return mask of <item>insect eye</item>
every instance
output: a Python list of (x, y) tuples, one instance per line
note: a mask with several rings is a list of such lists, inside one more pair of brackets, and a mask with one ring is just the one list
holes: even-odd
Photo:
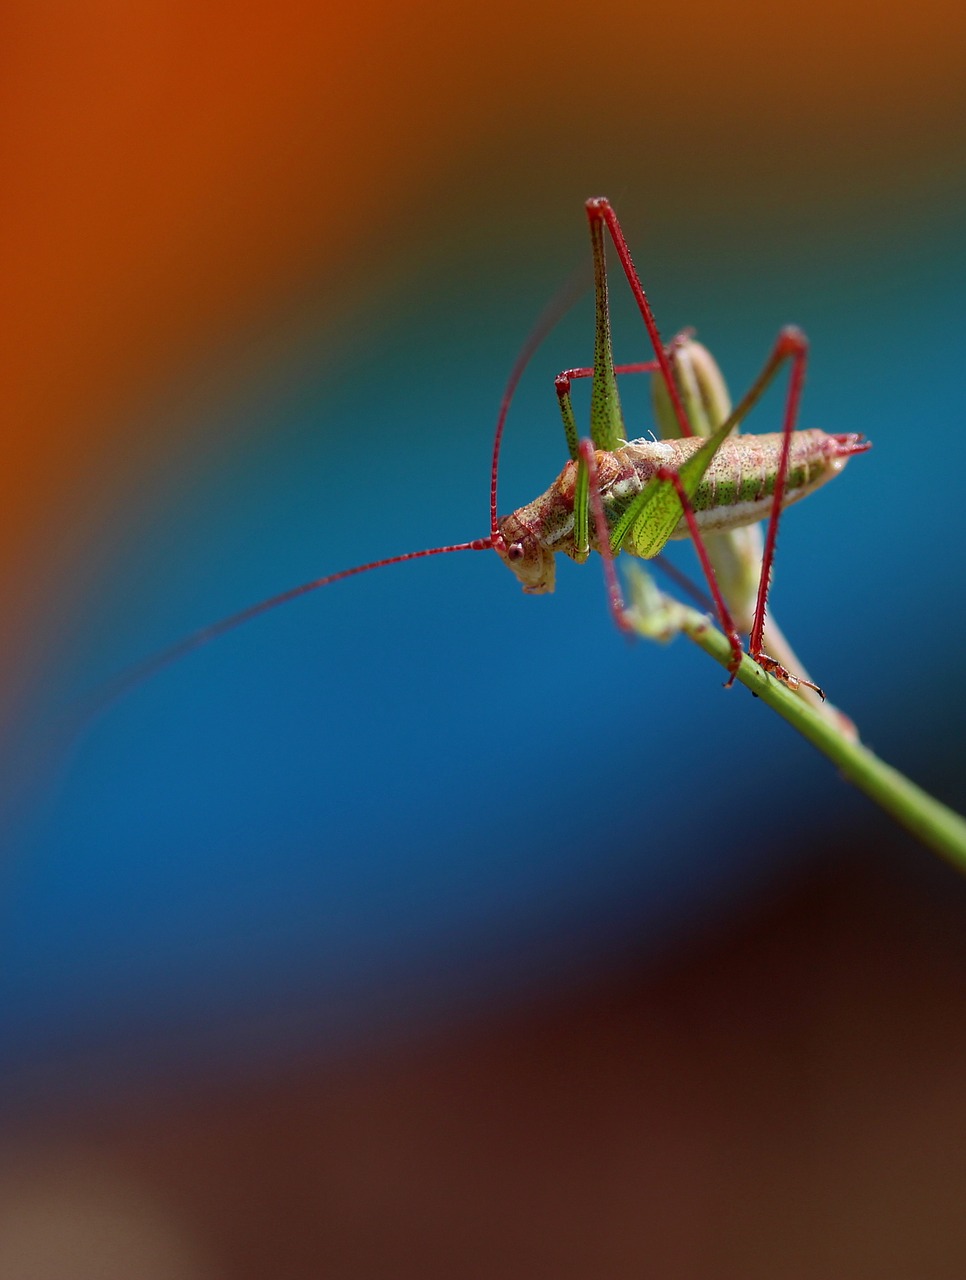
[(517, 542), (510, 545), (507, 550), (508, 559), (515, 561), (524, 558), (524, 549), (521, 543)]

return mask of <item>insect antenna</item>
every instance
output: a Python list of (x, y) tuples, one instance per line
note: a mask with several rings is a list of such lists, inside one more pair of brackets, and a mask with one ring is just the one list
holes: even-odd
[(83, 698), (40, 734), (38, 741), (27, 749), (19, 765), (0, 792), (0, 811), (11, 811), (35, 783), (49, 773), (64, 756), (78, 737), (114, 702), (194, 650), (272, 609), (341, 579), (402, 562), (456, 551), (489, 549), (492, 541), (486, 538), (410, 552), (356, 566), (307, 582), (265, 599), (188, 635), (176, 643), (117, 675)]
[(548, 303), (538, 317), (520, 350), (509, 375), (500, 404), (495, 431), (492, 455), (490, 483), (490, 545), (498, 547), (501, 541), (498, 526), (498, 512), (497, 492), (500, 451), (509, 409), (523, 373), (538, 348), (556, 325), (589, 287), (591, 282), (588, 269), (582, 267), (574, 272)]
[(117, 676), (99, 691), (89, 713), (99, 711), (120, 696), (193, 651), (268, 611), (342, 579), (405, 561), (458, 551), (490, 549), (491, 541), (486, 538), (405, 553), (356, 566), (307, 582), (265, 599), (188, 635), (178, 642)]
[(537, 319), (512, 367), (500, 404), (495, 432), (490, 485), (491, 533), (488, 537), (400, 554), (349, 568), (306, 582), (263, 600), (190, 634), (168, 648), (123, 672), (96, 691), (80, 709), (76, 722), (83, 724), (123, 695), (190, 653), (266, 612), (345, 578), (407, 561), (460, 551), (491, 549), (499, 539), (496, 511), (497, 473), (501, 441), (511, 401), (524, 371), (536, 350), (552, 329), (589, 285), (588, 272), (582, 268), (572, 276), (551, 300)]

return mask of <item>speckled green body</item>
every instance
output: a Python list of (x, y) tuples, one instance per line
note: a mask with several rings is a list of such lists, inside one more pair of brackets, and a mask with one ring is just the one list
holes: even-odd
[[(730, 437), (720, 446), (693, 496), (692, 503), (699, 527), (706, 532), (720, 532), (755, 523), (768, 515), (773, 497), (782, 441), (781, 433)], [(847, 461), (834, 438), (814, 429), (795, 432), (791, 438), (788, 473), (782, 502), (783, 508), (813, 492), (840, 471)], [(703, 444), (701, 438), (632, 442), (614, 454), (641, 478), (641, 488), (654, 473), (654, 461), (676, 469)], [(626, 507), (632, 494), (624, 498), (621, 477), (602, 496), (609, 523), (613, 524)], [(670, 537), (683, 538), (689, 535), (683, 516)], [(638, 554), (631, 534), (623, 546), (633, 554)], [(665, 451), (673, 455), (670, 462), (663, 461)]]
[[(781, 433), (729, 437), (720, 445), (691, 500), (701, 531), (720, 532), (755, 523), (768, 514), (774, 491), (782, 440)], [(548, 490), (538, 498), (500, 521), (500, 532), (507, 546), (517, 547), (511, 566), (529, 593), (552, 592), (554, 584), (554, 555), (560, 552), (578, 560), (585, 558), (574, 545), (574, 493), (577, 465), (570, 461)], [(679, 439), (630, 441), (611, 452), (598, 450), (596, 456), (600, 492), (608, 526), (612, 528), (636, 496), (661, 469), (678, 470), (705, 442), (700, 437)], [(795, 432), (791, 438), (789, 465), (783, 507), (809, 494), (841, 471), (849, 458), (836, 438), (816, 429)], [(653, 548), (636, 542), (633, 528), (623, 543), (623, 549), (644, 559), (656, 553)], [(670, 535), (674, 539), (688, 537), (688, 529), (683, 516)], [(591, 528), (590, 547), (599, 550), (595, 530)]]

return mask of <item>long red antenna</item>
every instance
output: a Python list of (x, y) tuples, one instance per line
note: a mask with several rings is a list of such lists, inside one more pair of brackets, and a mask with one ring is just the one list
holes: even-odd
[(401, 554), (356, 566), (304, 583), (261, 601), (189, 635), (172, 646), (123, 673), (97, 692), (79, 717), (82, 723), (103, 709), (120, 696), (194, 650), (270, 610), (337, 581), (372, 570), (416, 559), (459, 551), (492, 549), (499, 540), (496, 512), (497, 471), (500, 445), (511, 400), (526, 367), (537, 348), (553, 327), (587, 287), (587, 272), (582, 270), (573, 276), (553, 298), (541, 314), (527, 338), (512, 368), (501, 402), (496, 426), (491, 477), (491, 533), (488, 537)]
[(492, 543), (490, 537), (461, 543), (410, 552), (357, 566), (307, 582), (264, 600), (189, 635), (170, 647), (121, 673), (80, 702), (47, 736), (22, 772), (26, 779), (42, 775), (62, 754), (76, 736), (117, 699), (195, 649), (269, 610), (341, 579), (400, 562), (457, 551), (490, 549)]
[(442, 546), (402, 554), (346, 569), (297, 586), (259, 602), (187, 636), (177, 643), (121, 674), (99, 691), (94, 709), (98, 710), (135, 686), (189, 653), (267, 611), (342, 579), (375, 569), (410, 560), (458, 551), (488, 549), (492, 546), (490, 537), (462, 543)]
[(527, 337), (509, 374), (499, 409), (495, 432), (492, 456), (490, 486), (490, 545), (497, 546), (500, 541), (497, 512), (497, 487), (500, 450), (509, 408), (524, 371), (538, 348), (551, 331), (589, 286), (589, 273), (584, 267), (575, 272), (544, 308)]

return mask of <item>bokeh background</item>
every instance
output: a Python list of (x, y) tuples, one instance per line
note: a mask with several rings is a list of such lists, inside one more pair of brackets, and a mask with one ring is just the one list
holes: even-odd
[[(549, 295), (589, 256), (582, 200), (607, 193), (617, 206), (665, 334), (695, 324), (738, 392), (758, 370), (781, 323), (798, 322), (813, 341), (802, 423), (869, 434), (876, 448), (784, 523), (773, 606), (811, 670), (879, 752), (948, 802), (964, 809), (962, 533), (966, 16), (955, 4), (655, 5), (320, 6), (78, 2), (68, 7), (8, 3), (3, 16), (0, 356), (5, 490), (0, 513), (4, 853), (0, 1042), (6, 1155), (0, 1185), (4, 1275), (300, 1276), (552, 1274), (960, 1276), (966, 1264), (963, 887), (743, 691), (721, 692), (721, 673), (689, 646), (627, 645), (608, 622), (599, 572), (562, 564), (555, 596), (529, 600), (491, 555), (442, 557), (356, 578), (274, 612), (171, 667), (109, 708), (61, 753), (47, 750), (62, 718), (103, 682), (203, 624), (301, 581), (376, 557), (486, 534), (489, 447), (500, 391), (521, 342)], [(513, 405), (501, 479), (503, 510), (542, 492), (565, 458), (551, 377), (592, 357), (589, 295), (545, 342)], [(641, 359), (644, 335), (622, 289), (614, 288), (618, 357)], [(647, 388), (625, 391), (627, 415), (648, 429)], [(773, 429), (781, 401), (772, 396), (750, 426)]]

